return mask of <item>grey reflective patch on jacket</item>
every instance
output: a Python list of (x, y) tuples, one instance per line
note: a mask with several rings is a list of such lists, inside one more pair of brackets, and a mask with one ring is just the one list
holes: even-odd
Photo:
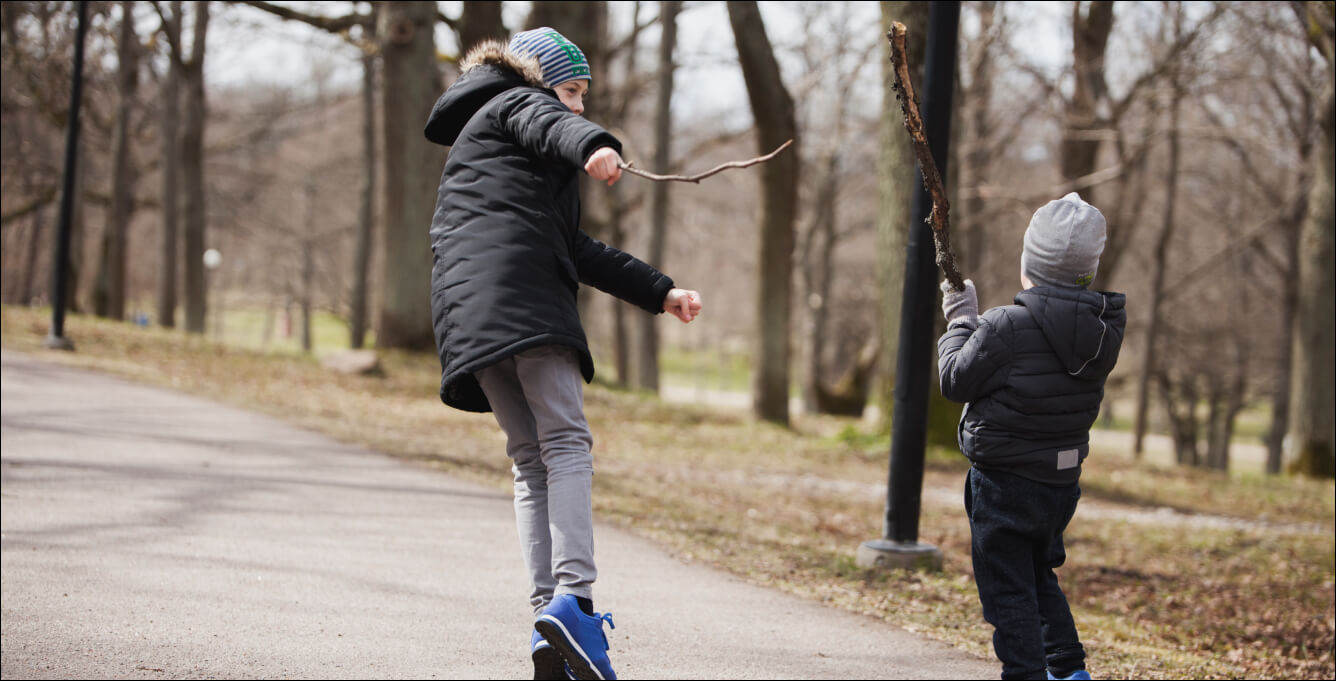
[(1077, 467), (1080, 462), (1079, 449), (1070, 449), (1068, 450), (1062, 450), (1057, 453), (1057, 470), (1063, 470)]

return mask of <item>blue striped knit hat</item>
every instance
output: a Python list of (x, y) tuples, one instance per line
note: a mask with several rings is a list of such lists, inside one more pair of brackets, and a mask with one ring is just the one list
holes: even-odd
[(508, 50), (520, 55), (534, 57), (539, 61), (544, 81), (548, 88), (554, 88), (562, 83), (577, 79), (592, 79), (589, 64), (580, 48), (550, 27), (542, 27), (518, 33), (510, 39)]

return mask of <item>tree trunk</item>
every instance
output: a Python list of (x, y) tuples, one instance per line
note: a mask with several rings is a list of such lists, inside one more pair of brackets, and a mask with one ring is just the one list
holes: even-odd
[(203, 162), (203, 140), (206, 117), (206, 105), (204, 81), (204, 58), (210, 2), (193, 3), (196, 11), (191, 59), (182, 67), (182, 82), (185, 95), (181, 144), (181, 170), (183, 189), (185, 302), (186, 330), (191, 333), (204, 333), (207, 310), (207, 294), (204, 267), (202, 259), (206, 246), (206, 222)]
[[(882, 110), (879, 130), (877, 227), (878, 231), (877, 262), (878, 289), (880, 293), (879, 322), (882, 361), (878, 362), (878, 398), (883, 428), (889, 428), (893, 412), (896, 363), (899, 351), (900, 324), (908, 233), (912, 198), (916, 190), (917, 164), (910, 138), (906, 131), (893, 88), (894, 74), (890, 61), (889, 41), (881, 40), (882, 88)], [(920, 92), (926, 42), (929, 7), (928, 3), (882, 1), (881, 6), (881, 31), (884, 36), (894, 20), (906, 25), (906, 51), (909, 56), (912, 81), (916, 92)]]
[[(1290, 271), (1283, 279), (1282, 287), (1283, 292), (1281, 325), (1285, 332), (1280, 343), (1276, 375), (1276, 385), (1271, 397), (1272, 404), (1271, 425), (1265, 438), (1267, 449), (1266, 472), (1271, 475), (1281, 474), (1284, 467), (1284, 442), (1288, 430), (1292, 379), (1293, 342), (1299, 294), (1297, 270), (1299, 259), (1299, 237), (1308, 205), (1307, 196), (1293, 202), (1290, 214), (1282, 233)], [(1309, 150), (1310, 164), (1315, 167), (1319, 162), (1311, 156), (1313, 150)]]
[(827, 325), (835, 243), (836, 201), (839, 183), (839, 154), (832, 148), (823, 160), (810, 222), (805, 234), (800, 256), (805, 313), (803, 353), (803, 375), (802, 380), (804, 409), (809, 413), (822, 413), (821, 394), (824, 387), (824, 359), (826, 352)]
[(1214, 385), (1210, 396), (1207, 429), (1207, 447), (1205, 465), (1212, 470), (1227, 471), (1229, 459), (1229, 440), (1232, 435), (1232, 422), (1229, 416), (1230, 407), (1228, 396), (1222, 385)]
[[(654, 173), (665, 174), (670, 172), (672, 123), (670, 106), (674, 82), (675, 65), (673, 59), (677, 33), (677, 17), (683, 3), (678, 0), (664, 0), (659, 3), (661, 32), (658, 56), (658, 91), (656, 97), (654, 139), (655, 146)], [(659, 338), (657, 326), (658, 315), (638, 315), (639, 341), (636, 350), (636, 387), (643, 390), (659, 392)], [(651, 184), (650, 231), (645, 258), (646, 262), (662, 270), (664, 266), (670, 182), (656, 182)]]
[(1100, 258), (1099, 275), (1099, 288), (1107, 290), (1118, 290), (1114, 283), (1124, 256), (1132, 245), (1134, 233), (1143, 221), (1142, 214), (1148, 203), (1140, 199), (1147, 193), (1147, 184), (1150, 174), (1147, 169), (1151, 140), (1155, 135), (1154, 125), (1157, 118), (1156, 104), (1152, 101), (1142, 129), (1133, 135), (1141, 137), (1130, 148), (1124, 133), (1120, 129), (1114, 128), (1116, 161), (1123, 169), (1114, 184), (1112, 205), (1106, 202), (1107, 239), (1104, 251)]
[(119, 321), (125, 318), (127, 237), (128, 225), (134, 209), (133, 195), (135, 180), (129, 137), (129, 118), (135, 103), (138, 86), (138, 41), (133, 18), (134, 2), (122, 0), (120, 31), (118, 43), (117, 106), (111, 145), (112, 182), (110, 207), (103, 236), (100, 266), (95, 289), (95, 314)]
[(1307, 212), (1300, 237), (1298, 268), (1298, 295), (1292, 350), (1288, 469), (1292, 472), (1317, 477), (1336, 476), (1336, 429), (1333, 411), (1336, 407), (1336, 361), (1332, 350), (1336, 343), (1336, 310), (1332, 302), (1336, 297), (1336, 253), (1333, 248), (1336, 235), (1336, 194), (1333, 190), (1333, 160), (1336, 155), (1332, 84), (1328, 81), (1322, 98), (1320, 143), (1313, 155), (1314, 171)]
[[(990, 121), (993, 87), (995, 79), (995, 52), (990, 48), (994, 41), (987, 38), (995, 32), (997, 1), (988, 1), (975, 4), (980, 26), (978, 43), (968, 65), (970, 77), (969, 88), (961, 91), (960, 104), (956, 109), (957, 115), (968, 116), (970, 137), (959, 156), (961, 162), (950, 164), (964, 181), (947, 183), (949, 187), (981, 187), (991, 180), (994, 153), (991, 148), (996, 134)], [(953, 231), (960, 237), (953, 240), (953, 249), (958, 260), (972, 264), (974, 270), (981, 273), (990, 270), (984, 260), (989, 253), (983, 248), (985, 233), (984, 217), (987, 203), (982, 193), (975, 191), (968, 197), (954, 217)], [(981, 283), (977, 274), (974, 280), (977, 285)], [(951, 205), (958, 205), (952, 196)]]
[(424, 350), (435, 347), (430, 311), (429, 285), (432, 262), (425, 235), (434, 209), (438, 176), (444, 160), (441, 150), (423, 142), (421, 129), (441, 88), (432, 31), (436, 16), (436, 3), (424, 1), (385, 3), (382, 7), (378, 23), (384, 69), (382, 96), (385, 184), (382, 190), (384, 217), (382, 243), (385, 262), (377, 329), (377, 347)]
[(794, 148), (762, 165), (762, 204), (759, 228), (757, 307), (758, 345), (755, 360), (753, 395), (753, 409), (757, 418), (785, 425), (789, 423), (788, 407), (792, 278), (799, 154), (794, 103), (784, 84), (755, 1), (731, 1), (726, 4), (758, 133), (757, 146), (763, 155), (792, 138), (795, 142)]
[(1166, 415), (1168, 419), (1175, 452), (1176, 461), (1179, 465), (1195, 467), (1199, 464), (1198, 445), (1198, 422), (1196, 413), (1198, 397), (1196, 382), (1196, 376), (1189, 372), (1185, 372), (1177, 379), (1173, 378), (1167, 370), (1157, 370), (1152, 378), (1159, 390)]
[(304, 189), (304, 206), (303, 235), (301, 241), (302, 257), (300, 299), (302, 317), (301, 328), (301, 349), (308, 354), (313, 350), (312, 332), (314, 261), (314, 252), (316, 239), (314, 215), (315, 211), (316, 189), (312, 180), (308, 177)]
[(1150, 382), (1157, 360), (1157, 345), (1162, 323), (1160, 316), (1167, 263), (1168, 247), (1176, 227), (1175, 213), (1180, 161), (1180, 136), (1179, 131), (1181, 102), (1184, 93), (1176, 70), (1171, 75), (1172, 98), (1169, 109), (1169, 162), (1166, 178), (1166, 192), (1164, 214), (1152, 261), (1152, 276), (1149, 318), (1138, 379), (1136, 412), (1134, 422), (1134, 441), (1133, 448), (1136, 458), (1140, 459), (1144, 452), (1144, 437), (1146, 433)]
[(376, 55), (368, 50), (362, 57), (363, 78), (362, 99), (363, 182), (353, 266), (353, 286), (351, 295), (350, 345), (354, 350), (364, 347), (368, 319), (367, 300), (372, 238), (375, 226), (374, 201), (377, 188), (377, 156), (375, 123)]
[(506, 41), (509, 35), (502, 21), (502, 2), (494, 0), (465, 0), (457, 26), (457, 34), (460, 46), (460, 58), (466, 55), (471, 48), (484, 40), (491, 39)]
[(44, 210), (40, 208), (32, 212), (30, 219), (31, 224), (29, 240), (24, 269), (24, 278), (22, 282), (21, 297), (17, 303), (23, 305), (31, 305), (36, 293), (36, 276), (38, 269), (39, 251), (38, 247), (42, 240), (44, 229)]
[[(162, 220), (159, 238), (159, 265), (156, 295), (157, 316), (159, 325), (166, 328), (174, 328), (177, 303), (179, 244), (179, 210), (178, 179), (180, 171), (179, 85), (182, 78), (180, 61), (173, 55), (168, 64), (162, 87), (162, 187), (161, 206)], [(163, 29), (175, 32), (179, 43), (181, 7), (180, 0), (171, 2), (171, 20)]]
[[(630, 337), (632, 329), (628, 323), (628, 316), (639, 314), (636, 308), (614, 297), (608, 297), (613, 324), (612, 352), (616, 369), (616, 384), (622, 387), (630, 386), (633, 380), (631, 367), (632, 353)], [(618, 183), (608, 191), (608, 221), (607, 230), (610, 243), (619, 247), (625, 246), (627, 237), (626, 218), (631, 209), (626, 198), (628, 190), (626, 183)], [(633, 29), (621, 52), (625, 58), (623, 74), (635, 74), (640, 33), (639, 29), (641, 2), (636, 1), (632, 13)], [(617, 105), (608, 107), (605, 128), (623, 128), (634, 91), (624, 79)]]
[[(1089, 134), (1103, 125), (1098, 112), (1102, 103), (1108, 103), (1108, 88), (1105, 76), (1106, 50), (1114, 19), (1112, 0), (1089, 2), (1087, 12), (1082, 13), (1082, 1), (1072, 2), (1074, 91), (1065, 113), (1061, 145), (1061, 170), (1064, 180), (1072, 180), (1090, 175), (1095, 172), (1100, 142)], [(1075, 187), (1089, 199), (1090, 184)]]

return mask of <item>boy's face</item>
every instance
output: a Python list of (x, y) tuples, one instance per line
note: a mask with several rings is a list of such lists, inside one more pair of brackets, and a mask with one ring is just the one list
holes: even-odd
[(575, 79), (560, 84), (554, 89), (561, 102), (577, 115), (582, 115), (584, 111), (583, 97), (589, 92), (589, 79)]

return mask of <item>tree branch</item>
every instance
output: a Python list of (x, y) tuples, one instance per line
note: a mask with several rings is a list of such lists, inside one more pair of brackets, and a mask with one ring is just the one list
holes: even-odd
[(768, 154), (744, 161), (735, 161), (722, 164), (705, 172), (690, 176), (676, 175), (660, 175), (641, 170), (630, 163), (624, 161), (618, 164), (621, 169), (631, 174), (655, 181), (675, 181), (697, 183), (701, 180), (727, 169), (738, 168), (743, 168), (770, 160), (792, 144), (794, 140), (790, 139)]
[(53, 185), (43, 188), (37, 195), (20, 202), (17, 206), (7, 206), (0, 216), (0, 224), (7, 224), (14, 220), (24, 217), (54, 202), (57, 194), (56, 187)]
[(355, 26), (370, 27), (370, 15), (365, 15), (354, 13), (338, 17), (327, 17), (310, 14), (294, 10), (287, 7), (268, 2), (257, 0), (236, 0), (236, 4), (244, 4), (270, 13), (286, 20), (294, 20), (334, 33), (341, 33)]

